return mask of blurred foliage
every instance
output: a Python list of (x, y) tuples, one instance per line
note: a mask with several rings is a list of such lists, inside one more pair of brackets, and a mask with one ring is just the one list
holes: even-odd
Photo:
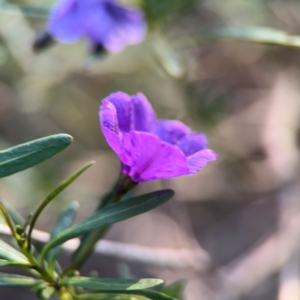
[(198, 0), (166, 0), (162, 1), (158, 0), (141, 0), (141, 6), (145, 12), (148, 21), (150, 25), (150, 27), (154, 25), (157, 25), (157, 23), (164, 23), (169, 20), (171, 16), (175, 13), (182, 13), (182, 9), (183, 10), (188, 7), (192, 4)]
[[(187, 203), (185, 208), (180, 207), (180, 213), (188, 212), (183, 223), (193, 228), (195, 237), (213, 258), (213, 271), (200, 276), (192, 271), (168, 270), (156, 271), (171, 282), (179, 278), (189, 278), (186, 291), (192, 299), (211, 299), (211, 294), (200, 293), (202, 285), (210, 282), (211, 293), (216, 294), (215, 286), (220, 282), (213, 278), (220, 268), (234, 263), (266, 239), (278, 228), (279, 209), (276, 200), (282, 192), (277, 193), (279, 180), (266, 151), (267, 122), (276, 96), (290, 107), (289, 99), (300, 97), (297, 85), (289, 87), (280, 94), (277, 89), (283, 77), (288, 83), (300, 81), (299, 69), (300, 59), (299, 49), (300, 17), (300, 5), (298, 1), (257, 0), (250, 1), (238, 0), (204, 0), (200, 1), (160, 0), (122, 0), (126, 3), (142, 6), (150, 23), (148, 39), (139, 46), (130, 47), (121, 53), (106, 55), (88, 65), (86, 63), (87, 50), (83, 42), (70, 45), (59, 44), (38, 55), (33, 55), (30, 48), (35, 33), (43, 27), (53, 0), (13, 0), (1, 1), (0, 52), (0, 145), (2, 149), (45, 135), (66, 131), (76, 137), (72, 151), (20, 174), (4, 179), (0, 186), (5, 199), (19, 206), (22, 213), (26, 214), (36, 206), (36, 201), (47, 194), (53, 186), (71, 170), (76, 169), (83, 159), (90, 157), (99, 161), (92, 174), (86, 175), (57, 202), (61, 205), (70, 200), (80, 200), (82, 209), (79, 219), (87, 215), (107, 188), (112, 185), (120, 166), (100, 133), (97, 112), (101, 99), (118, 89), (134, 95), (138, 91), (144, 92), (155, 108), (160, 118), (170, 118), (182, 120), (195, 130), (203, 131), (208, 134), (209, 145), (220, 154), (219, 162), (193, 177), (179, 179), (162, 184), (175, 185), (178, 200)], [(121, 225), (111, 236), (117, 240), (141, 244), (178, 246), (170, 233), (176, 226), (162, 226), (154, 216), (148, 224), (144, 218), (138, 223)], [(259, 288), (242, 292), (248, 294), (247, 299), (275, 299), (278, 288), (278, 277), (271, 275), (259, 283)], [(287, 125), (280, 118), (285, 115), (285, 108), (281, 108), (282, 113), (270, 127), (281, 139), (275, 145), (285, 147), (288, 134), (282, 137), (281, 130), (287, 127), (291, 135), (294, 127)], [(98, 264), (98, 260), (92, 261), (92, 267), (101, 269), (101, 276), (107, 273), (116, 275), (108, 259)], [(39, 226), (48, 229), (58, 211), (58, 206), (49, 209)], [(174, 200), (171, 206), (160, 213), (180, 224), (181, 220), (176, 211), (177, 205)], [(134, 239), (123, 233), (126, 225), (133, 231), (146, 224), (148, 232)], [(151, 270), (134, 265), (133, 274), (137, 275)], [(288, 151), (273, 158), (285, 158), (292, 157)], [(244, 279), (233, 292), (249, 283)], [(150, 189), (158, 183), (149, 183), (144, 189)], [(298, 125), (298, 118), (286, 117)], [(258, 276), (252, 276), (250, 282), (257, 280)], [(264, 264), (261, 269), (267, 270)]]
[(167, 285), (166, 285), (159, 289), (159, 291), (171, 297), (175, 298), (179, 300), (182, 300), (183, 298), (183, 293), (185, 286), (185, 282), (183, 281), (178, 281), (171, 284)]

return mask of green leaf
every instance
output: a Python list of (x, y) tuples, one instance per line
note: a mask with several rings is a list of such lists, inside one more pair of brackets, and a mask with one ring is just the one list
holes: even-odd
[[(87, 232), (86, 234), (82, 235), (79, 246), (73, 254), (72, 257), (72, 263), (71, 268), (79, 269), (81, 266), (90, 255), (93, 251), (94, 246), (97, 241), (104, 235), (108, 228), (108, 226), (104, 228), (99, 228), (95, 230)], [(114, 202), (116, 194), (116, 190), (119, 184), (118, 181), (110, 190), (108, 193), (103, 196), (100, 202), (98, 208), (97, 206), (96, 211), (100, 211), (105, 207)], [(130, 199), (135, 191), (135, 187), (134, 187), (124, 195), (122, 197), (121, 201), (124, 201)]]
[(27, 262), (28, 263), (22, 263), (14, 262), (6, 260), (0, 259), (0, 267), (6, 266), (10, 266), (23, 267), (27, 268), (33, 265), (31, 265), (31, 264)]
[(18, 225), (24, 226), (25, 222), (24, 218), (7, 202), (1, 198), (0, 197), (0, 202), (2, 202), (6, 210), (15, 224)]
[(112, 293), (97, 293), (80, 295), (76, 298), (79, 300), (177, 300), (177, 299), (156, 291), (138, 290), (140, 291), (122, 291), (122, 293), (118, 294), (114, 292)]
[(45, 287), (45, 288), (38, 291), (37, 293), (38, 299), (47, 300), (52, 298), (56, 292), (55, 288), (51, 287)]
[(12, 274), (0, 273), (0, 287), (32, 287), (42, 282), (42, 280), (40, 280), (33, 278), (25, 276), (16, 275)]
[(262, 27), (222, 27), (200, 32), (201, 33), (193, 35), (197, 42), (204, 43), (218, 41), (239, 41), (255, 43), (264, 44), (293, 47), (300, 48), (300, 36), (295, 35), (291, 35), (283, 31), (270, 28)]
[(162, 190), (140, 196), (132, 198), (122, 202), (116, 203), (109, 205), (91, 216), (80, 223), (61, 233), (55, 238), (47, 243), (44, 248), (41, 254), (41, 261), (47, 252), (53, 248), (63, 243), (68, 240), (86, 233), (91, 230), (125, 220), (132, 217), (146, 212), (153, 209), (169, 200), (175, 193), (171, 190)]
[[(78, 202), (73, 202), (66, 207), (65, 207), (59, 216), (55, 225), (51, 233), (51, 237), (50, 240), (54, 239), (55, 237), (65, 230), (69, 228), (72, 224), (76, 215), (79, 206)], [(48, 252), (46, 259), (51, 270), (52, 269), (53, 271), (54, 262), (59, 252), (60, 248), (61, 247), (56, 247), (56, 248)]]
[(36, 222), (38, 218), (46, 206), (61, 192), (66, 188), (76, 179), (86, 170), (96, 162), (92, 161), (86, 165), (78, 171), (72, 175), (62, 183), (51, 193), (46, 197), (37, 209), (35, 213), (33, 214), (31, 222), (29, 227), (27, 239), (28, 239), (28, 249), (30, 249), (31, 245), (31, 235)]
[(164, 280), (158, 279), (121, 279), (117, 278), (113, 279), (108, 278), (100, 279), (102, 278), (79, 277), (67, 277), (61, 281), (61, 284), (66, 285), (70, 285), (79, 286), (88, 289), (95, 289), (101, 291), (131, 291), (145, 289), (153, 287), (162, 284)]
[(26, 258), (22, 253), (18, 251), (14, 248), (2, 240), (0, 240), (0, 257), (7, 260), (18, 263), (24, 264), (28, 263), (27, 259)]
[(150, 44), (153, 51), (154, 58), (156, 59), (159, 64), (167, 74), (177, 79), (179, 79), (183, 77), (185, 72), (185, 69), (182, 62), (181, 63), (180, 59), (170, 45), (165, 37), (161, 36), (163, 35), (155, 34), (157, 35), (152, 35), (152, 40), (150, 40)]
[(99, 293), (95, 294), (86, 294), (77, 296), (77, 299), (80, 300), (152, 300), (149, 298), (145, 298), (147, 297), (137, 295), (119, 294), (118, 294)]
[(139, 291), (135, 291), (134, 294), (141, 295), (146, 297), (152, 300), (179, 300), (177, 299), (167, 295), (160, 292), (153, 291), (141, 290)]
[(31, 167), (40, 163), (50, 158), (60, 152), (72, 143), (72, 136), (65, 134), (58, 134), (39, 139), (10, 148), (6, 150), (0, 152), (0, 178), (3, 177), (8, 176)]
[(177, 299), (182, 299), (183, 297), (183, 291), (185, 287), (186, 283), (184, 281), (180, 280), (180, 281), (175, 282), (169, 285), (161, 287), (159, 290), (161, 292), (169, 296), (173, 297)]
[(197, 0), (163, 0), (165, 1), (159, 0), (150, 0), (152, 1), (146, 0), (148, 1), (141, 1), (142, 7), (146, 15), (148, 23), (151, 25), (155, 24), (158, 22), (165, 22), (168, 20), (170, 20), (170, 16), (174, 14), (175, 12), (179, 12), (182, 13), (182, 11), (190, 5), (194, 3)]

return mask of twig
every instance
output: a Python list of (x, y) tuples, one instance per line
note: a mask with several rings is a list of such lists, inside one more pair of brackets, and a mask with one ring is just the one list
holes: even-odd
[[(151, 265), (155, 265), (163, 267), (182, 268), (191, 268), (199, 272), (203, 272), (208, 269), (210, 261), (209, 255), (202, 250), (195, 250), (184, 248), (180, 249), (164, 248), (155, 248), (144, 246), (136, 245), (104, 240), (102, 240), (96, 244), (94, 251), (98, 254), (109, 256), (128, 261), (132, 261)], [(50, 236), (48, 233), (34, 229), (32, 233), (32, 238), (37, 241), (45, 243), (49, 240)], [(66, 242), (62, 246), (63, 249), (67, 251), (73, 251), (79, 246), (79, 239), (75, 238)], [(0, 234), (10, 236), (11, 234), (10, 230), (5, 224), (0, 224)]]

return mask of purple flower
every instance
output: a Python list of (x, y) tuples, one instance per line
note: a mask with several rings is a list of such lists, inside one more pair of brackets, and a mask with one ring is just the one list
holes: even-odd
[(142, 12), (137, 9), (123, 7), (117, 4), (115, 0), (61, 0), (53, 8), (49, 18), (47, 31), (51, 34), (53, 38), (61, 42), (72, 43), (83, 37), (87, 38), (93, 47), (98, 48), (104, 48), (109, 51), (114, 52), (119, 51), (128, 45), (141, 42), (144, 38), (146, 31), (146, 24)]
[(130, 96), (122, 92), (112, 94), (102, 101), (99, 113), (101, 128), (108, 143), (120, 158), (122, 165), (122, 173), (130, 176), (133, 181), (140, 182), (162, 178), (170, 178), (185, 175), (195, 174), (210, 161), (216, 160), (217, 154), (211, 150), (207, 149), (207, 141), (205, 135), (200, 133), (191, 132), (189, 128), (180, 121), (172, 120), (157, 120), (153, 109), (144, 95), (140, 93), (135, 96)]

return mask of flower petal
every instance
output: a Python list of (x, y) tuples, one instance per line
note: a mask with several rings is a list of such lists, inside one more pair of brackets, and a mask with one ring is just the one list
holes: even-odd
[(206, 148), (207, 146), (207, 140), (205, 135), (203, 134), (197, 133), (193, 133), (191, 134), (186, 136), (178, 142), (178, 146), (184, 153), (187, 156), (193, 155), (195, 153)]
[(111, 2), (111, 0), (100, 0), (94, 1), (90, 0), (89, 8), (91, 12), (90, 15), (89, 20), (87, 20), (88, 25), (87, 34), (90, 39), (91, 43), (97, 45), (104, 45), (104, 41), (109, 37), (110, 33), (115, 21), (112, 17), (107, 11), (106, 7), (108, 2)]
[(115, 106), (119, 128), (121, 132), (128, 132), (132, 129), (133, 125), (133, 116), (132, 101), (130, 96), (125, 93), (121, 92), (116, 92), (107, 97), (104, 101), (107, 101), (111, 103)]
[(176, 120), (158, 120), (156, 124), (156, 133), (161, 140), (171, 144), (173, 145), (177, 145), (179, 141), (185, 137), (190, 131), (190, 128), (181, 122)]
[(110, 29), (107, 35), (103, 41), (103, 45), (110, 51), (114, 52), (121, 51), (126, 45), (135, 44), (140, 42), (144, 39), (146, 32), (146, 23), (144, 19), (143, 13), (137, 9), (125, 8), (116, 4), (111, 1), (105, 1), (105, 9), (111, 20), (111, 24)]
[(138, 131), (146, 131), (151, 132), (153, 128), (155, 125), (156, 120), (156, 116), (154, 111), (151, 105), (148, 101), (146, 97), (142, 93), (138, 93), (136, 96), (132, 96), (132, 98), (134, 109), (134, 129)]
[(116, 108), (113, 104), (106, 100), (103, 100), (99, 113), (100, 119), (100, 125), (103, 133), (107, 141), (110, 146), (118, 155), (121, 153), (120, 144), (121, 135), (119, 131), (118, 121), (117, 116)]
[(187, 158), (187, 163), (190, 169), (190, 175), (194, 174), (204, 167), (208, 162), (213, 161), (217, 159), (217, 154), (213, 151), (209, 149), (204, 149), (192, 155)]
[(152, 129), (155, 125), (156, 118), (155, 113), (147, 99), (144, 95), (140, 93), (135, 96), (130, 96), (122, 92), (117, 92), (109, 96), (104, 100), (108, 101), (114, 105), (116, 109), (119, 127), (121, 132), (128, 132), (132, 130), (143, 131), (152, 131)]
[(122, 142), (123, 150), (120, 158), (125, 167), (123, 167), (123, 171), (128, 175), (136, 182), (141, 182), (163, 178), (170, 178), (188, 174), (190, 172), (185, 157), (178, 147), (163, 142), (155, 135), (145, 132), (132, 131), (129, 133), (125, 133)]
[(61, 0), (54, 6), (50, 14), (48, 22), (48, 30), (53, 37), (58, 40), (64, 42), (68, 43), (72, 43), (76, 41), (84, 35), (86, 28), (85, 20), (89, 19), (89, 12), (87, 2), (88, 0), (83, 1), (75, 0)]

